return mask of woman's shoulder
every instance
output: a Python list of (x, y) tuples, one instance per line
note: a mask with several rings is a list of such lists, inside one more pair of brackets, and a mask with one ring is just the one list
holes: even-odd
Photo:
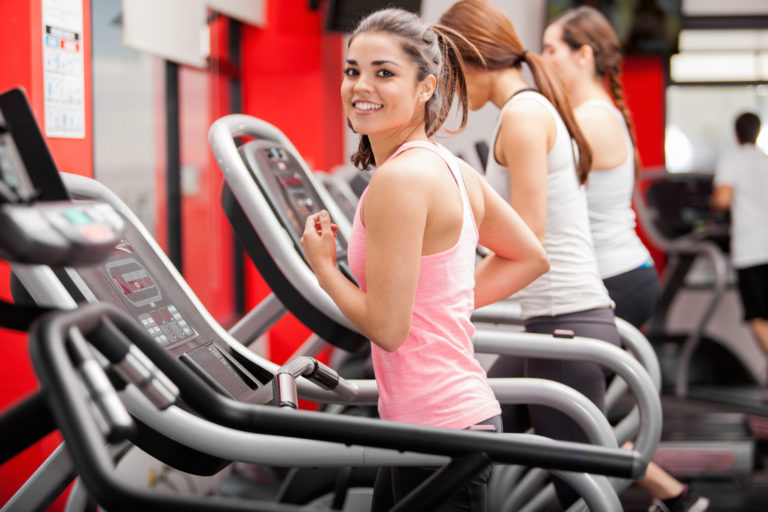
[(552, 118), (558, 114), (549, 101), (544, 96), (537, 92), (533, 91), (526, 91), (507, 104), (502, 113), (502, 123), (506, 125), (509, 124), (524, 124), (519, 128), (524, 131), (526, 127), (525, 124), (532, 123), (542, 124), (551, 123), (554, 119)]
[(400, 187), (417, 188), (422, 185), (426, 185), (437, 176), (440, 166), (444, 167), (445, 163), (439, 154), (429, 149), (422, 147), (413, 147), (396, 155), (377, 168), (373, 174), (368, 188), (391, 187), (391, 186)]
[(503, 110), (499, 131), (500, 137), (508, 143), (513, 140), (525, 145), (532, 141), (538, 140), (555, 133), (557, 112), (550, 111), (545, 104), (535, 99), (524, 97), (519, 100), (512, 102)]

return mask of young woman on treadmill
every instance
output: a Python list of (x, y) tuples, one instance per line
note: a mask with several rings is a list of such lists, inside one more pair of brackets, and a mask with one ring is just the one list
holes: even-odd
[[(449, 39), (444, 28), (426, 26), (416, 15), (395, 8), (376, 12), (361, 22), (349, 39), (341, 95), (348, 123), (360, 136), (360, 146), (351, 159), (360, 169), (377, 168), (359, 203), (348, 248), (350, 267), (361, 287), (356, 287), (339, 272), (335, 264), (334, 228), (326, 211), (308, 218), (301, 244), (322, 288), (332, 297), (348, 320), (370, 339), (379, 395), (379, 413), (383, 419), (449, 428), (501, 432), (500, 407), (473, 352), (471, 341), (474, 330), (469, 318), (474, 308), (500, 300), (534, 280), (549, 267), (542, 245), (515, 212), (479, 175), (430, 138), (444, 122), (456, 95), (466, 121), (466, 92), (462, 61), (452, 41), (462, 39), (455, 34)], [(432, 473), (434, 468), (382, 468), (376, 479), (373, 510), (387, 510)], [(441, 510), (486, 510), (485, 491), (490, 468), (457, 490)], [(478, 242), (494, 251), (475, 268), (475, 249)]]
[[(566, 11), (550, 22), (543, 35), (543, 58), (561, 79), (578, 123), (592, 150), (592, 169), (586, 191), (591, 230), (599, 272), (615, 306), (615, 314), (639, 328), (647, 321), (651, 314), (659, 293), (659, 280), (650, 255), (635, 231), (635, 214), (631, 206), (632, 196), (640, 166), (631, 114), (625, 103), (623, 86), (620, 78), (622, 61), (621, 44), (608, 19), (594, 7), (582, 6)], [(655, 499), (649, 510), (663, 512), (702, 512), (708, 508), (709, 500), (698, 495), (658, 466), (651, 462), (644, 478), (637, 483)]]
[[(440, 22), (465, 37), (481, 53), (467, 52), (461, 54), (467, 66), (467, 83), (470, 108), (476, 111), (489, 102), (500, 110), (491, 141), (486, 170), (486, 179), (513, 207), (544, 244), (551, 266), (550, 270), (518, 293), (526, 332), (553, 334), (558, 328), (573, 331), (576, 335), (598, 339), (616, 345), (620, 344), (610, 298), (600, 277), (593, 250), (584, 188), (591, 166), (591, 152), (562, 90), (539, 56), (524, 49), (510, 20), (500, 8), (485, 0), (462, 0), (452, 5), (441, 17)], [(604, 411), (606, 374), (599, 364), (588, 361), (529, 359), (501, 356), (487, 374), (492, 377), (513, 377), (522, 375), (558, 381), (578, 390)], [(562, 412), (543, 406), (529, 406), (527, 411), (536, 434), (563, 440), (587, 442), (584, 432)], [(526, 410), (518, 407), (504, 406), (504, 423), (511, 430), (527, 426)], [(558, 500), (565, 509), (580, 496), (560, 479), (554, 479)], [(531, 71), (534, 84), (529, 84), (523, 76), (523, 64)]]

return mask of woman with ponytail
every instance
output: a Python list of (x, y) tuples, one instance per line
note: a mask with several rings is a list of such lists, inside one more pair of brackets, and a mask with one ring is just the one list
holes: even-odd
[[(378, 413), (384, 419), (447, 428), (501, 432), (500, 407), (473, 352), (471, 314), (474, 308), (497, 301), (531, 282), (548, 268), (546, 254), (535, 236), (509, 205), (482, 180), (481, 176), (429, 137), (442, 126), (457, 96), (465, 119), (467, 110), (462, 58), (452, 41), (467, 42), (448, 29), (426, 26), (416, 15), (399, 9), (383, 9), (362, 20), (349, 39), (341, 89), (342, 101), (349, 124), (362, 138), (352, 161), (361, 169), (376, 168), (355, 214), (347, 257), (360, 289), (337, 270), (334, 228), (326, 211), (309, 217), (301, 243), (308, 261), (323, 288), (336, 303), (347, 319), (372, 341), (372, 357), (379, 394)], [(435, 468), (381, 468), (375, 481), (373, 510), (388, 510), (433, 473)], [(486, 510), (486, 488), (490, 467), (460, 487), (439, 510)], [(475, 249), (478, 242), (496, 251), (475, 268)]]
[(635, 215), (631, 207), (634, 186), (640, 167), (632, 118), (626, 105), (620, 76), (622, 59), (620, 42), (605, 16), (594, 8), (585, 6), (568, 10), (552, 21), (545, 30), (543, 57), (561, 79), (580, 126), (592, 149), (593, 158), (591, 178), (587, 190), (591, 229), (600, 273), (612, 298), (616, 302), (615, 314), (640, 328), (650, 316), (659, 292), (659, 282), (650, 254), (635, 232)]
[[(649, 253), (635, 232), (635, 215), (631, 207), (631, 200), (640, 165), (632, 119), (625, 102), (623, 88), (620, 78), (622, 60), (621, 45), (610, 23), (599, 10), (583, 5), (566, 11), (548, 24), (543, 37), (543, 58), (560, 78), (575, 112), (576, 119), (592, 149), (592, 168), (587, 189), (590, 224), (600, 275), (615, 305), (615, 314), (640, 328), (651, 315), (659, 291), (658, 277)], [(654, 498), (650, 510), (665, 512), (702, 512), (708, 508), (709, 500), (694, 494), (684, 485), (655, 464), (650, 463), (645, 478), (637, 483)]]
[[(501, 110), (490, 144), (486, 174), (487, 181), (507, 199), (543, 243), (551, 265), (549, 271), (518, 293), (525, 331), (552, 335), (556, 329), (568, 329), (578, 335), (620, 344), (611, 301), (600, 277), (592, 244), (584, 185), (591, 179), (592, 154), (576, 121), (566, 96), (539, 56), (524, 49), (510, 20), (502, 10), (485, 0), (460, 0), (442, 15), (440, 23), (460, 34), (480, 55), (463, 50), (470, 108), (478, 109), (490, 102)], [(501, 356), (487, 374), (491, 377), (512, 377), (522, 375), (559, 381), (581, 392), (604, 411), (606, 373), (598, 364), (587, 361), (528, 359)], [(529, 406), (527, 411), (536, 434), (563, 440), (587, 442), (586, 436), (575, 423), (559, 411), (544, 406)], [(503, 409), (504, 424), (511, 430), (528, 427), (525, 409), (506, 405)], [(579, 497), (567, 484), (555, 478), (558, 500), (566, 508)], [(530, 70), (534, 84), (527, 83), (522, 74), (524, 66)]]

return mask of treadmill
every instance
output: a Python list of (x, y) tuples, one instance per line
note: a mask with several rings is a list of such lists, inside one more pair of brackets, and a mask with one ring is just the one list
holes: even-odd
[[(755, 386), (750, 373), (737, 355), (721, 340), (708, 333), (708, 326), (727, 289), (732, 286), (728, 257), (729, 243), (729, 217), (727, 213), (713, 211), (710, 206), (713, 175), (705, 173), (671, 173), (662, 170), (643, 173), (635, 191), (634, 204), (644, 231), (652, 243), (664, 251), (667, 257), (659, 299), (648, 323), (647, 336), (659, 355), (664, 376), (664, 387), (675, 395), (665, 398), (669, 403), (666, 409), (662, 448), (657, 461), (674, 474), (684, 477), (730, 477), (747, 474), (754, 469), (757, 449), (746, 413), (768, 415), (768, 406), (753, 397)], [(698, 289), (708, 294), (703, 311), (690, 332), (673, 332), (667, 326), (667, 315), (673, 304), (687, 288)], [(711, 281), (703, 284), (691, 279), (696, 263), (706, 259), (711, 266)]]
[[(317, 285), (315, 276), (303, 258), (299, 242), (307, 217), (323, 208), (328, 209), (334, 222), (342, 225), (343, 214), (330, 197), (323, 194), (324, 188), (318, 185), (319, 178), (309, 170), (290, 141), (273, 125), (249, 116), (235, 114), (221, 118), (213, 124), (209, 132), (209, 139), (218, 163), (226, 180), (222, 191), (222, 205), (244, 248), (262, 273), (280, 271), (282, 276), (270, 276), (274, 284), (286, 288), (273, 287), (274, 295), (286, 294), (286, 302), (295, 300), (294, 295), (300, 294), (318, 310), (330, 315), (333, 320), (346, 325), (346, 320), (326, 294)], [(637, 438), (638, 448), (650, 459), (655, 451), (659, 433), (652, 424), (661, 418), (653, 419), (660, 410), (658, 403), (658, 366), (654, 355), (640, 333), (627, 333), (629, 346), (655, 377), (651, 377), (634, 358), (623, 351), (595, 340), (575, 339), (568, 346), (573, 349), (583, 340), (590, 346), (565, 354), (562, 342), (549, 336), (480, 328), (474, 341), (477, 352), (502, 353), (554, 358), (570, 357), (604, 361), (608, 367), (619, 368), (623, 363), (616, 366), (617, 358), (636, 368), (628, 379), (641, 378), (645, 384), (635, 381), (632, 386), (642, 404), (644, 423)], [(514, 387), (507, 388), (501, 381), (518, 379), (491, 379), (491, 385), (501, 403), (513, 403)], [(638, 415), (630, 415), (616, 429), (620, 442), (632, 437), (638, 426)], [(337, 239), (337, 263), (347, 276), (344, 231), (340, 226)], [(238, 146), (236, 141), (242, 137), (250, 141)], [(298, 318), (303, 311), (289, 307)], [(609, 356), (601, 352), (615, 348)], [(533, 403), (525, 400), (514, 403)]]
[[(634, 479), (643, 472), (647, 459), (639, 453), (596, 446), (559, 443), (534, 436), (516, 435), (491, 436), (281, 408), (265, 405), (272, 400), (277, 366), (246, 349), (211, 318), (145, 228), (122, 202), (98, 182), (78, 176), (58, 174), (22, 92), (15, 90), (0, 96), (0, 109), (5, 119), (20, 114), (4, 127), (13, 134), (13, 145), (20, 151), (19, 172), (28, 174), (38, 197), (78, 203), (99, 199), (112, 207), (124, 225), (123, 235), (105, 261), (85, 266), (50, 266), (45, 262), (12, 262), (13, 272), (37, 305), (65, 310), (35, 336), (34, 358), (56, 426), (62, 430), (66, 441), (2, 510), (31, 510), (55, 496), (71, 480), (73, 468), (82, 474), (87, 490), (108, 508), (117, 510), (155, 502), (173, 509), (202, 510), (207, 506), (224, 510), (241, 510), (232, 500), (176, 499), (129, 490), (108, 475), (113, 453), (105, 454), (101, 443), (127, 440), (168, 464), (196, 474), (212, 474), (233, 461), (290, 466), (358, 466), (448, 464), (434, 483), (444, 490), (446, 484), (467, 477), (461, 466), (481, 466), (491, 461), (518, 462), (559, 471), (582, 470)], [(85, 363), (91, 368), (106, 367), (112, 380), (98, 377), (85, 387), (89, 401), (116, 403), (108, 388), (119, 388), (118, 400), (134, 420), (132, 426), (123, 416), (99, 436), (87, 425), (89, 412), (76, 404), (83, 387), (64, 375), (61, 365)], [(319, 401), (338, 402), (352, 401), (342, 389), (353, 390), (355, 403), (375, 403), (375, 384), (371, 381), (345, 382), (342, 378), (322, 387), (302, 377), (295, 381), (302, 396)], [(616, 497), (604, 477), (565, 473), (595, 510), (612, 510)], [(343, 322), (325, 328), (324, 332), (339, 333), (347, 347), (354, 347), (355, 332), (345, 333)], [(428, 503), (441, 494), (420, 492), (409, 502)], [(259, 502), (252, 510), (294, 510)], [(30, 165), (29, 155), (43, 155), (46, 161)], [(70, 348), (61, 355), (61, 337)], [(635, 383), (645, 384), (640, 371)], [(43, 410), (36, 396), (36, 412)], [(68, 442), (77, 449), (66, 451)], [(35, 442), (30, 435), (23, 442)], [(101, 322), (114, 327), (101, 328)]]

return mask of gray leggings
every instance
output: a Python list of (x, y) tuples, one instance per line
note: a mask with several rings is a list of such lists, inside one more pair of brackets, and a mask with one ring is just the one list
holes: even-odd
[[(606, 379), (610, 374), (595, 362), (524, 358), (510, 356), (500, 356), (488, 372), (488, 377), (519, 377), (542, 378), (563, 383), (582, 393), (605, 412)], [(555, 316), (534, 317), (524, 321), (525, 331), (532, 333), (552, 334), (555, 329), (567, 329), (573, 331), (575, 335), (602, 340), (620, 347), (620, 336), (615, 326), (613, 311), (607, 307)], [(502, 419), (507, 431), (525, 431), (530, 424), (536, 434), (556, 439), (588, 443), (587, 437), (575, 422), (562, 413), (545, 406), (524, 406), (502, 405)], [(560, 504), (566, 508), (580, 497), (566, 483), (553, 478)]]

